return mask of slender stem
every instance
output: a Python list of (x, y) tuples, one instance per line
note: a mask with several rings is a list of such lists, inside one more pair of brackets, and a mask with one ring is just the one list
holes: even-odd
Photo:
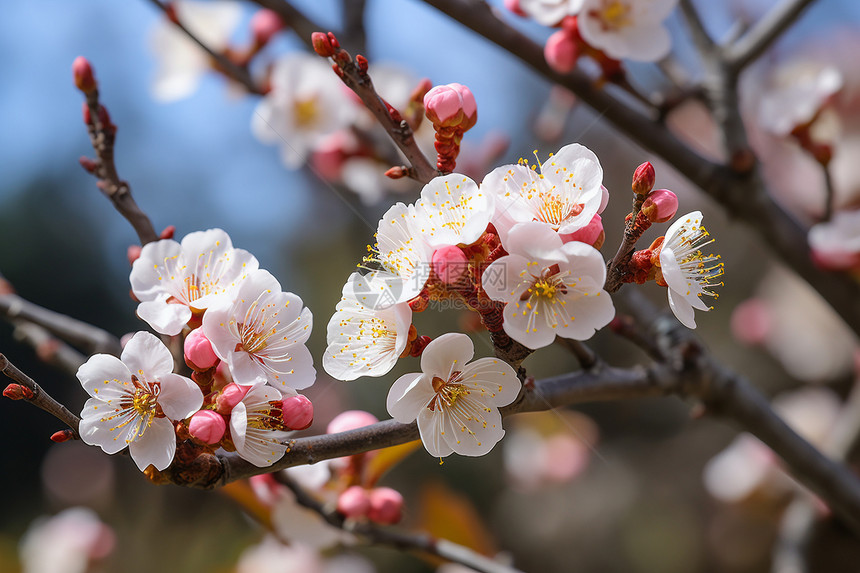
[(780, 4), (771, 10), (744, 35), (736, 42), (726, 49), (725, 59), (732, 73), (737, 74), (750, 63), (761, 55), (815, 0), (783, 0)]
[(824, 208), (823, 221), (830, 221), (833, 215), (835, 195), (835, 190), (829, 165), (823, 163), (822, 167), (825, 183), (825, 204)]
[(26, 401), (47, 412), (66, 424), (72, 429), (76, 439), (78, 436), (80, 418), (71, 412), (63, 405), (58, 402), (34, 381), (16, 367), (2, 354), (0, 354), (0, 372), (16, 383), (29, 389), (33, 395), (31, 398), (25, 398)]
[(707, 32), (701, 19), (692, 1), (693, 0), (680, 0), (680, 8), (688, 27), (694, 43), (700, 52), (706, 52), (714, 50), (716, 46), (713, 40)]
[[(216, 52), (206, 44), (187, 28), (182, 22), (175, 18), (170, 18), (170, 21), (190, 39), (209, 55), (216, 64), (215, 68), (223, 74), (244, 86), (247, 91), (254, 94), (261, 95), (264, 93), (260, 87), (254, 81), (246, 67), (237, 64), (223, 54)], [(170, 14), (168, 7), (159, 0), (148, 0), (165, 14)]]
[(15, 338), (28, 344), (34, 348), (38, 357), (43, 361), (55, 367), (72, 376), (76, 375), (77, 369), (87, 360), (84, 355), (51, 335), (46, 329), (30, 322), (21, 320), (11, 321), (15, 328), (13, 334)]
[(409, 533), (393, 528), (383, 528), (367, 522), (348, 521), (338, 511), (329, 509), (283, 472), (274, 474), (275, 478), (290, 489), (295, 496), (298, 504), (316, 512), (331, 525), (359, 536), (372, 545), (384, 545), (399, 549), (414, 550), (460, 564), (483, 573), (522, 573), (521, 571), (493, 560), (468, 548), (445, 539), (437, 539), (427, 534), (417, 534)]
[(601, 360), (595, 352), (581, 341), (561, 337), (557, 337), (556, 342), (570, 351), (577, 359), (584, 370), (589, 370), (598, 364)]

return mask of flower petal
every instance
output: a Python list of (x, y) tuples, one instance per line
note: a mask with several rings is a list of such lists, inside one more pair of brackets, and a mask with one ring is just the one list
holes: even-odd
[(688, 328), (695, 329), (696, 327), (693, 308), (690, 304), (683, 296), (679, 294), (671, 288), (667, 288), (669, 305), (673, 313), (682, 324)]
[(127, 393), (124, 389), (131, 386), (131, 374), (127, 366), (116, 357), (106, 354), (96, 354), (88, 359), (77, 371), (77, 376), (85, 391), (92, 397), (105, 401), (109, 399), (117, 399)]
[(158, 403), (167, 417), (172, 420), (183, 420), (189, 417), (201, 408), (203, 400), (203, 395), (198, 385), (190, 379), (173, 373), (160, 376), (161, 390), (158, 396)]
[(515, 370), (508, 364), (499, 358), (487, 357), (473, 361), (462, 370), (461, 383), (468, 387), (474, 396), (484, 403), (497, 407), (507, 405), (513, 402), (519, 394), (522, 385)]
[(172, 423), (165, 418), (155, 418), (149, 427), (145, 429), (140, 437), (129, 444), (130, 455), (140, 470), (144, 471), (150, 464), (160, 471), (166, 469), (172, 461), (176, 450), (176, 436)]
[(431, 376), (438, 376), (447, 382), (452, 372), (462, 370), (474, 355), (474, 346), (471, 340), (467, 335), (459, 333), (446, 333), (430, 342), (424, 350), (421, 356), (421, 367), (424, 374)]
[(434, 411), (424, 408), (419, 415), (417, 421), (421, 440), (425, 448), (432, 456), (441, 458), (449, 455), (454, 451), (444, 438), (441, 411)]
[(416, 420), (422, 409), (425, 409), (435, 394), (429, 376), (418, 373), (409, 373), (398, 378), (391, 387), (387, 397), (386, 406), (389, 413), (394, 419), (402, 423), (410, 423)]
[(148, 332), (141, 331), (134, 334), (125, 347), (122, 352), (121, 358), (131, 372), (139, 377), (152, 381), (161, 376), (174, 372), (174, 362), (171, 353), (158, 337)]
[(179, 334), (184, 326), (192, 318), (192, 312), (188, 307), (182, 304), (167, 304), (168, 294), (164, 294), (158, 300), (144, 301), (139, 304), (137, 310), (137, 315), (159, 333), (173, 336)]

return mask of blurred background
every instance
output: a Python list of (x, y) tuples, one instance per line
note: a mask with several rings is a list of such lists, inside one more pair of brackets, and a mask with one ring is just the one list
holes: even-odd
[[(260, 97), (238, 95), (220, 75), (207, 74), (191, 97), (166, 103), (153, 97), (152, 83), (159, 69), (151, 43), (163, 17), (149, 2), (97, 0), (7, 1), (0, 24), (0, 126), (0, 273), (29, 301), (97, 325), (118, 336), (144, 328), (129, 296), (127, 248), (138, 239), (76, 161), (92, 153), (71, 72), (72, 59), (84, 54), (94, 65), (103, 100), (117, 126), (116, 165), (157, 230), (175, 224), (177, 235), (220, 226), (313, 311), (316, 323), (309, 345), (316, 358), (325, 348), (325, 328), (344, 282), (373, 239), (376, 221), (394, 200), (414, 201), (419, 189), (395, 190), (373, 202), (321, 177), (316, 168), (286, 169), (277, 148), (257, 141), (249, 127)], [(525, 571), (581, 571), (663, 573), (767, 571), (782, 512), (796, 488), (754, 445), (749, 459), (737, 450), (737, 430), (714, 419), (690, 419), (691, 405), (669, 398), (589, 405), (562, 412), (523, 415), (507, 421), (508, 437), (483, 459), (449, 456), (443, 466), (419, 449), (382, 480), (406, 495), (405, 528), (426, 529), (489, 553), (504, 551)], [(467, 84), (478, 101), (479, 121), (464, 139), (463, 156), (477, 180), (496, 166), (538, 153), (542, 158), (569, 142), (581, 142), (599, 155), (612, 199), (604, 217), (607, 258), (615, 251), (629, 204), (630, 176), (647, 159), (657, 166), (657, 186), (673, 189), (681, 200), (680, 213), (701, 209), (728, 271), (716, 310), (697, 317), (699, 334), (715, 354), (772, 396), (799, 389), (813, 393), (784, 406), (800, 421), (829, 419), (853, 384), (855, 339), (827, 306), (772, 259), (755, 237), (656, 158), (607, 126), (596, 111), (577, 104), (509, 55), (422, 3), (410, 0), (370, 0), (366, 8), (367, 58), (374, 65), (395, 64), (416, 80)], [(75, 506), (89, 506), (116, 532), (117, 546), (101, 565), (103, 571), (198, 570), (231, 572), (244, 549), (263, 538), (262, 530), (224, 495), (150, 484), (126, 458), (112, 458), (79, 443), (53, 445), (48, 438), (60, 423), (35, 408), (0, 400), (1, 451), (0, 571), (18, 571), (18, 543), (35, 519)], [(853, 143), (855, 62), (860, 6), (852, 0), (819, 0), (744, 79), (746, 103), (752, 100), (772, 67), (801, 56), (839, 67), (847, 83), (836, 108), (840, 142)], [(790, 143), (770, 141), (749, 126), (779, 200), (802, 220), (811, 221), (822, 193), (818, 174)], [(407, 358), (389, 376), (346, 383), (331, 381), (318, 365), (319, 380), (307, 393), (316, 406), (316, 421), (308, 432), (319, 434), (339, 411), (360, 407), (385, 420), (385, 396), (391, 382), (418, 364)], [(0, 351), (75, 412), (86, 399), (78, 381), (39, 362), (31, 348), (16, 341), (10, 325), (0, 323)], [(846, 531), (826, 520), (813, 535), (813, 571), (856, 571), (860, 550)], [(752, 22), (773, 5), (771, 1), (697, 2), (714, 37), (725, 37), (734, 22)], [(668, 123), (700, 151), (714, 153), (707, 112), (693, 105), (675, 111)], [(433, 571), (437, 564), (384, 548), (357, 548), (380, 571)], [(612, 365), (625, 366), (646, 360), (635, 347), (606, 331), (589, 343)], [(577, 362), (560, 348), (548, 348), (523, 364), (537, 378), (577, 369)], [(836, 145), (838, 205), (855, 205), (860, 179), (841, 143)], [(420, 333), (432, 336), (463, 328), (469, 318), (451, 311), (417, 315)], [(323, 26), (342, 30), (339, 0), (293, 2)], [(690, 43), (676, 14), (669, 18), (675, 55), (693, 77), (697, 73)], [(260, 56), (261, 69), (284, 53), (304, 49), (293, 33), (281, 33)], [(633, 64), (630, 78), (644, 90), (660, 90), (664, 77), (651, 66)], [(500, 9), (506, 18), (541, 43), (552, 31)], [(247, 2), (232, 40), (237, 46), (249, 43), (248, 24), (256, 7)], [(542, 446), (559, 463), (542, 472), (535, 452)], [(665, 291), (651, 283), (640, 289), (665, 307)], [(490, 343), (478, 332), (477, 354), (488, 355)], [(646, 245), (662, 231), (656, 225), (640, 243)]]

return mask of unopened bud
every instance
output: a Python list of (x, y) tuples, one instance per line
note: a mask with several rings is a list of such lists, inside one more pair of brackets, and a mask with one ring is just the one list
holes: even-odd
[(168, 225), (159, 235), (159, 239), (173, 239), (175, 233), (176, 227), (173, 225)]
[(207, 370), (216, 365), (219, 360), (212, 347), (211, 343), (200, 327), (191, 331), (186, 337), (184, 343), (184, 356), (186, 364), (194, 370), (199, 371)]
[(261, 9), (254, 14), (250, 24), (255, 44), (262, 46), (267, 45), (273, 36), (285, 28), (284, 22), (276, 12), (266, 9)]
[(578, 241), (591, 245), (599, 249), (605, 239), (605, 235), (601, 215), (595, 214), (590, 222), (584, 227), (572, 233), (564, 234), (559, 235), (563, 242)]
[(668, 189), (658, 189), (649, 194), (642, 205), (641, 210), (651, 223), (662, 223), (667, 221), (674, 217), (678, 208), (678, 200), (676, 195)]
[(338, 415), (328, 424), (326, 432), (329, 434), (337, 433), (351, 430), (371, 425), (380, 421), (374, 415), (362, 410), (348, 410)]
[(438, 248), (434, 251), (432, 257), (432, 268), (441, 281), (449, 285), (453, 285), (465, 274), (468, 269), (468, 259), (462, 250), (456, 246), (449, 245)]
[(366, 58), (360, 54), (355, 55), (355, 62), (358, 68), (360, 73), (363, 75), (367, 74), (369, 64)]
[(764, 344), (769, 336), (773, 331), (773, 319), (771, 310), (763, 300), (753, 298), (745, 301), (738, 305), (732, 313), (730, 322), (731, 330), (736, 339), (748, 345), (754, 346)]
[(435, 126), (444, 127), (459, 127), (464, 131), (472, 127), (477, 120), (477, 106), (474, 96), (468, 87), (455, 83), (437, 86), (430, 89), (424, 97), (425, 115)]
[(224, 435), (226, 430), (226, 422), (223, 416), (211, 410), (201, 410), (193, 414), (189, 422), (188, 429), (191, 436), (199, 440), (209, 444), (215, 444), (219, 442)]
[(94, 160), (85, 156), (83, 156), (78, 159), (80, 164), (88, 173), (94, 174), (98, 167), (98, 163)]
[(142, 250), (141, 246), (137, 245), (130, 245), (127, 250), (127, 258), (130, 265), (132, 265), (141, 255)]
[(73, 61), (72, 68), (74, 80), (76, 87), (84, 93), (89, 94), (97, 89), (97, 85), (91, 64), (86, 58), (79, 56)]
[(242, 400), (250, 388), (248, 387), (244, 387), (234, 383), (227, 384), (216, 399), (217, 411), (219, 414), (226, 415), (230, 413), (235, 406), (237, 404)]
[(328, 34), (320, 32), (314, 32), (312, 35), (312, 43), (314, 51), (320, 56), (325, 57), (331, 57), (335, 54), (336, 48)]
[(576, 37), (565, 29), (561, 29), (552, 34), (547, 40), (544, 49), (544, 54), (547, 64), (555, 71), (562, 74), (569, 73), (575, 68), (579, 54)]
[(337, 503), (337, 510), (348, 518), (356, 519), (366, 516), (371, 507), (371, 503), (367, 491), (361, 486), (356, 485), (348, 488), (339, 495)]
[(404, 502), (403, 496), (397, 491), (391, 488), (383, 487), (376, 488), (370, 492), (370, 508), (367, 515), (370, 520), (383, 525), (390, 525), (398, 523), (401, 519)]
[(385, 176), (392, 179), (399, 179), (407, 176), (409, 172), (407, 167), (403, 166), (395, 166), (390, 168), (385, 172)]
[(33, 391), (25, 386), (15, 383), (11, 383), (3, 390), (3, 395), (7, 398), (14, 400), (19, 400), (24, 399), (31, 400), (34, 396)]
[(504, 5), (506, 9), (507, 9), (516, 15), (522, 17), (526, 17), (527, 13), (522, 10), (520, 0), (504, 0)]
[(653, 165), (649, 162), (644, 162), (634, 172), (632, 183), (632, 189), (635, 194), (640, 195), (646, 195), (651, 192), (655, 183), (656, 174)]
[(420, 357), (423, 351), (432, 340), (429, 336), (423, 335), (417, 338), (412, 344), (410, 351), (410, 356), (415, 357)]
[(292, 430), (303, 430), (309, 427), (313, 423), (314, 415), (314, 408), (312, 403), (305, 395), (299, 395), (286, 398), (282, 402), (282, 420), (287, 427)]
[(49, 437), (53, 442), (58, 443), (62, 443), (70, 440), (74, 438), (74, 433), (70, 429), (66, 429), (55, 432)]

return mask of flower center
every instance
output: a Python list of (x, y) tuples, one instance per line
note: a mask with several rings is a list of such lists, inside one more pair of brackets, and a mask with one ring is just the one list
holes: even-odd
[(604, 3), (603, 8), (596, 14), (602, 23), (605, 30), (614, 30), (616, 31), (633, 24), (633, 20), (630, 16), (631, 8), (629, 4), (622, 0), (612, 0)]
[(283, 405), (282, 401), (269, 401), (267, 404), (268, 408), (256, 411), (248, 411), (247, 423), (249, 428), (269, 431), (274, 430), (289, 431), (290, 429), (283, 423)]
[(452, 373), (447, 381), (439, 377), (434, 376), (432, 380), (432, 385), (436, 394), (427, 406), (429, 410), (435, 411), (437, 407), (451, 407), (463, 396), (469, 394), (469, 390), (464, 385), (459, 383), (461, 372), (457, 371)]
[(681, 227), (677, 240), (673, 240), (672, 248), (685, 279), (696, 282), (701, 288), (701, 294), (715, 298), (719, 298), (719, 294), (714, 291), (715, 287), (724, 285), (723, 281), (717, 282), (716, 279), (724, 275), (724, 265), (720, 260), (720, 255), (708, 254), (703, 254), (701, 248), (714, 242), (709, 233), (704, 226), (685, 226)]
[(558, 265), (556, 264), (545, 269), (543, 273), (538, 277), (533, 276), (534, 281), (529, 288), (524, 291), (519, 299), (524, 301), (528, 300), (530, 304), (541, 301), (552, 303), (558, 294), (566, 294), (568, 290), (566, 285), (563, 280), (569, 273), (561, 273)]
[(312, 97), (311, 99), (297, 100), (294, 105), (294, 113), (296, 125), (301, 128), (309, 129), (316, 122), (319, 114), (318, 107), (315, 100)]
[(137, 388), (134, 393), (131, 403), (131, 409), (135, 411), (140, 416), (146, 416), (155, 410), (156, 402), (156, 397), (142, 388)]

